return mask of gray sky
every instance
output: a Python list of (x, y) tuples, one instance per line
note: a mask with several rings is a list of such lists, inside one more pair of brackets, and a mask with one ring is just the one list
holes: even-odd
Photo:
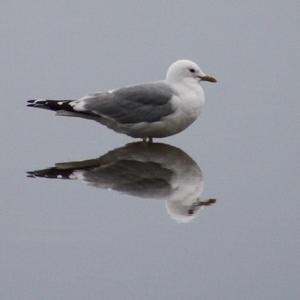
[[(0, 5), (0, 78), (2, 106), (0, 112), (2, 178), (1, 182), (0, 245), (0, 299), (200, 299), (297, 299), (299, 294), (299, 212), (299, 117), (298, 74), (300, 65), (299, 18), (300, 5), (298, 1), (95, 1), (2, 1)], [(51, 112), (25, 108), (25, 100), (40, 97), (54, 99), (77, 98), (89, 93), (129, 84), (163, 78), (170, 63), (179, 58), (187, 58), (196, 61), (206, 73), (213, 75), (219, 80), (218, 85), (204, 84), (207, 101), (202, 115), (190, 128), (178, 135), (162, 140), (184, 150), (202, 169), (205, 180), (204, 196), (218, 198), (215, 205), (202, 211), (190, 225), (178, 225), (169, 218), (162, 201), (139, 199), (131, 196), (89, 187), (79, 182), (36, 180), (25, 178), (25, 171), (52, 166), (56, 162), (94, 158), (133, 140), (128, 137), (117, 134), (95, 123), (77, 119), (58, 118)]]

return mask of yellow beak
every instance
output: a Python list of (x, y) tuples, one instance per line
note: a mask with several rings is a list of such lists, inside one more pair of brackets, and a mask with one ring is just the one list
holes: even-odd
[(204, 81), (208, 81), (211, 82), (216, 83), (217, 81), (214, 77), (206, 75), (202, 76), (199, 76), (200, 80)]

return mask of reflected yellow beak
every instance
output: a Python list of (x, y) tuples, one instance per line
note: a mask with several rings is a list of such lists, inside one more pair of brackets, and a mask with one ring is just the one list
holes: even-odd
[(200, 80), (204, 81), (208, 81), (211, 82), (216, 83), (217, 81), (214, 77), (206, 75), (204, 76), (199, 76)]

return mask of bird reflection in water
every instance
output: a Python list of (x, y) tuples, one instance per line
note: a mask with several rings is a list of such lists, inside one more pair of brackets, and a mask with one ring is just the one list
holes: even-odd
[(91, 186), (101, 188), (114, 190), (131, 195), (143, 198), (165, 199), (166, 209), (171, 218), (180, 223), (187, 223), (194, 219), (200, 209), (211, 205), (217, 201), (214, 199), (208, 199), (204, 200), (200, 197), (203, 192), (203, 179), (202, 172), (200, 168), (193, 159), (180, 149), (167, 144), (157, 143), (148, 144), (141, 142), (129, 144), (111, 151), (104, 155), (98, 158), (81, 161), (58, 163), (53, 167), (45, 169), (27, 172), (29, 177), (38, 177), (62, 179), (77, 179)]

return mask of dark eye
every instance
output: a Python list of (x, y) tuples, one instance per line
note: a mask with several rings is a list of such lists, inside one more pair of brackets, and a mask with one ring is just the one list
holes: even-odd
[(195, 69), (191, 68), (188, 70), (192, 73), (195, 73)]

